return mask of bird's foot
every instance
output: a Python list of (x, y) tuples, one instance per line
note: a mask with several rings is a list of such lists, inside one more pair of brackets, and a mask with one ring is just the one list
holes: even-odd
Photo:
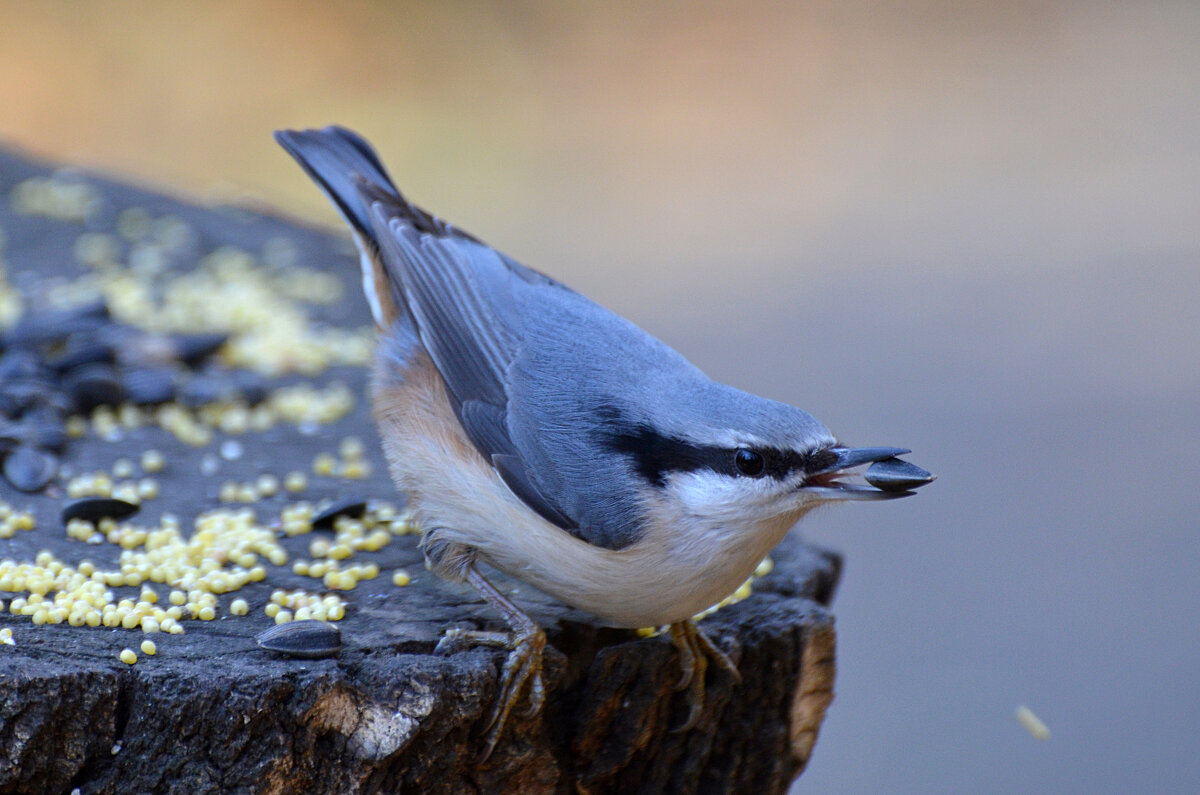
[(481, 762), (490, 757), (502, 734), (510, 715), (526, 690), (529, 694), (529, 706), (519, 714), (525, 718), (533, 718), (541, 712), (545, 702), (545, 686), (543, 676), (543, 659), (546, 642), (546, 635), (538, 625), (485, 579), (472, 562), (465, 567), (464, 577), (505, 619), (512, 629), (512, 633), (451, 629), (446, 632), (435, 650), (441, 653), (450, 653), (462, 648), (481, 645), (505, 648), (510, 650), (501, 670), (497, 696), (484, 728), (486, 736)]
[(439, 642), (436, 651), (440, 653), (450, 653), (477, 645), (505, 648), (510, 650), (501, 671), (497, 696), (485, 726), (486, 735), (485, 746), (481, 761), (487, 759), (493, 751), (514, 708), (519, 702), (528, 684), (529, 706), (518, 714), (524, 718), (530, 718), (540, 713), (545, 701), (545, 688), (542, 673), (543, 655), (546, 643), (545, 633), (530, 621), (530, 626), (511, 633), (450, 629)]
[(706, 691), (706, 673), (710, 658), (729, 673), (738, 682), (742, 681), (740, 673), (730, 658), (707, 637), (694, 621), (689, 619), (671, 624), (669, 629), (671, 640), (678, 650), (680, 657), (681, 677), (675, 687), (677, 691), (688, 689), (689, 715), (684, 723), (674, 732), (684, 732), (693, 728), (699, 719), (704, 707)]

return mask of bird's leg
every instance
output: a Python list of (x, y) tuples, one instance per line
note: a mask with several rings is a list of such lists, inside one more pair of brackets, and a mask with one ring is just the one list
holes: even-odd
[(486, 601), (503, 616), (512, 629), (512, 633), (490, 632), (453, 629), (449, 630), (438, 645), (439, 652), (459, 644), (496, 646), (511, 649), (502, 669), (498, 690), (498, 694), (485, 728), (488, 732), (485, 750), (481, 759), (487, 759), (494, 749), (510, 714), (528, 683), (529, 707), (522, 715), (531, 717), (539, 713), (546, 699), (542, 671), (543, 652), (546, 644), (545, 634), (531, 619), (483, 577), (472, 561), (464, 569), (465, 578)]
[(689, 619), (669, 625), (670, 638), (679, 652), (682, 675), (675, 687), (676, 691), (688, 689), (689, 714), (684, 724), (674, 731), (681, 732), (690, 730), (698, 721), (703, 709), (705, 698), (705, 681), (708, 664), (710, 658), (732, 675), (737, 682), (741, 681), (740, 672), (728, 656), (709, 639), (693, 620)]

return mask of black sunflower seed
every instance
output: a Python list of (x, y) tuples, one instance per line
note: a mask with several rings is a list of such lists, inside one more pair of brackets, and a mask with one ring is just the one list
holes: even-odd
[(342, 646), (340, 629), (332, 624), (317, 620), (302, 620), (276, 625), (256, 635), (255, 639), (259, 646), (267, 650), (302, 659), (316, 659), (334, 656), (338, 654)]
[(114, 368), (107, 364), (95, 363), (81, 366), (70, 371), (64, 378), (64, 386), (74, 399), (77, 410), (86, 412), (100, 405), (117, 405), (125, 399), (126, 392)]
[(359, 518), (365, 513), (367, 506), (366, 500), (360, 497), (349, 497), (338, 500), (319, 510), (313, 517), (311, 523), (312, 528), (316, 530), (332, 530), (336, 519), (343, 516)]
[(57, 475), (59, 459), (53, 454), (30, 446), (22, 445), (11, 452), (4, 460), (3, 471), (6, 480), (16, 489), (23, 492), (34, 492), (42, 489)]
[(68, 503), (62, 508), (61, 517), (64, 526), (72, 519), (81, 519), (96, 523), (103, 519), (108, 518), (119, 520), (135, 514), (139, 510), (139, 506), (116, 498), (106, 497), (84, 497)]
[(155, 405), (171, 401), (176, 395), (176, 377), (174, 371), (165, 367), (145, 367), (127, 370), (123, 373), (122, 381), (128, 400), (139, 405)]

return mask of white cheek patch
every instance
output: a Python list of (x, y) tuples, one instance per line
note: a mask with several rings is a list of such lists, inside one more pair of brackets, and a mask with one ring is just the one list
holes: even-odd
[(678, 503), (687, 514), (728, 522), (742, 522), (755, 520), (777, 513), (779, 498), (788, 489), (784, 485), (770, 478), (734, 478), (707, 470), (698, 470), (689, 472), (676, 472), (669, 476), (665, 487), (668, 497)]

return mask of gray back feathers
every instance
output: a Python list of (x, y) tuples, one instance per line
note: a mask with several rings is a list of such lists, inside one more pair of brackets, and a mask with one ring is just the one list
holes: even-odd
[(738, 432), (778, 445), (809, 446), (833, 441), (823, 426), (802, 411), (714, 383), (673, 350), (630, 323), (549, 278), (518, 263), (407, 202), (392, 185), (378, 159), (361, 138), (339, 127), (315, 131), (277, 133), (277, 138), (316, 180), (352, 224), (371, 244), (447, 386), (454, 410), (469, 437), (514, 493), (545, 518), (587, 542), (616, 550), (639, 538), (642, 493), (652, 486), (630, 461), (640, 453), (627, 442), (640, 429), (681, 444), (732, 444)]

